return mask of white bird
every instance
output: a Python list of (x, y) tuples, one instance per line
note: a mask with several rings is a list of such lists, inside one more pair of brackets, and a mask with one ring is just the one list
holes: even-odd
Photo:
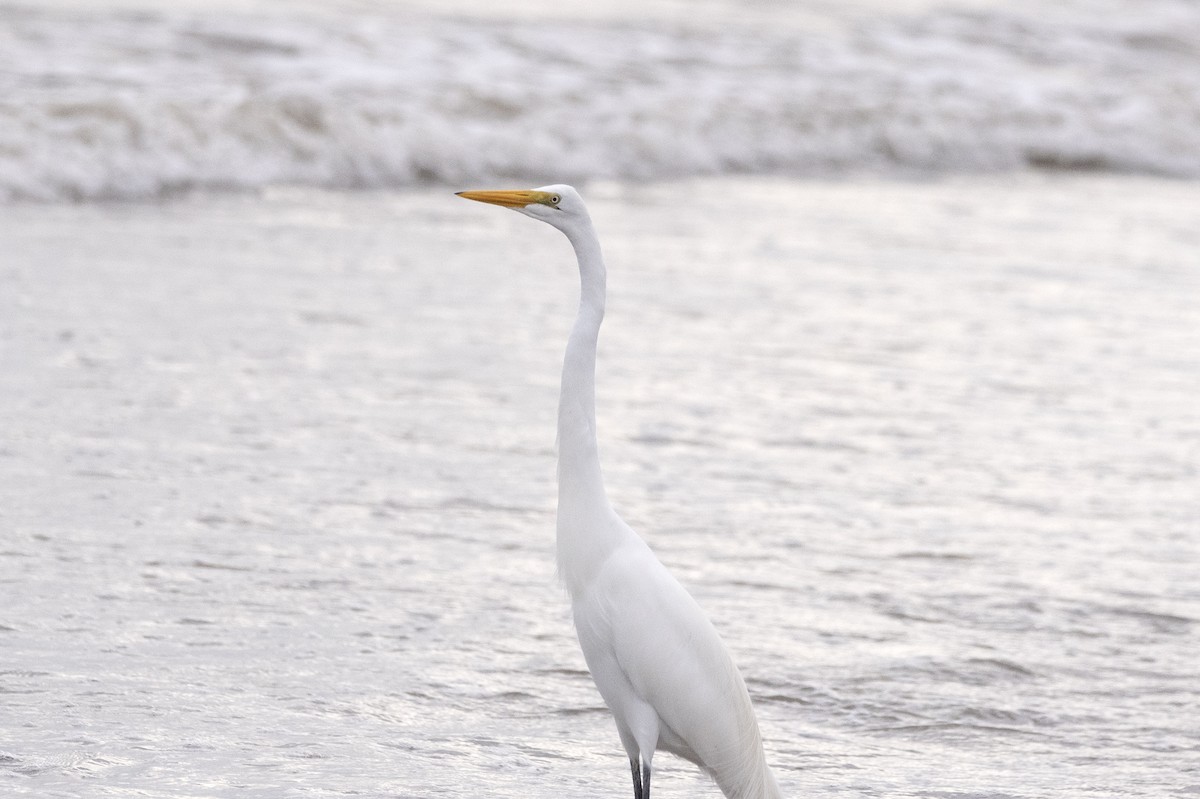
[(596, 434), (595, 373), (598, 334), (605, 311), (606, 271), (599, 242), (582, 197), (568, 185), (550, 185), (535, 190), (459, 192), (464, 198), (506, 207), (556, 227), (568, 237), (577, 255), (581, 286), (580, 308), (569, 337), (564, 360), (558, 414), (558, 471), (557, 556), (559, 574), (569, 593), (579, 642), (596, 686), (613, 715), (632, 770), (635, 799), (650, 799), (651, 761), (657, 749), (686, 758), (709, 774), (729, 799), (780, 799), (782, 794), (765, 759), (759, 729), (745, 683), (708, 617), (644, 542), (613, 510), (603, 484)]

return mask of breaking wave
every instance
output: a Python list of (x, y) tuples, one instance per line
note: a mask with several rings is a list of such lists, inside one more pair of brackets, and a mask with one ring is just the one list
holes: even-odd
[(1200, 4), (1149, 0), (1121, 19), (1062, 21), (993, 12), (939, 12), (916, 18), (892, 19), (824, 35), (764, 28), (697, 31), (567, 22), (541, 23), (410, 18), (55, 11), (0, 6), (0, 200), (71, 200), (152, 198), (190, 189), (252, 189), (277, 183), (359, 188), (401, 186), (432, 181), (462, 184), (509, 177), (531, 183), (598, 178), (654, 178), (735, 172), (829, 175), (847, 171), (942, 173), (1060, 167), (1200, 177)]

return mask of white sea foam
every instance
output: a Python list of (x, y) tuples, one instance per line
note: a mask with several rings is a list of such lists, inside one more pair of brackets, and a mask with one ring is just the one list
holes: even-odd
[(767, 28), (705, 31), (576, 22), (543, 24), (358, 15), (349, 17), (154, 11), (115, 13), (0, 7), (0, 201), (154, 197), (192, 188), (247, 189), (283, 183), (346, 187), (396, 186), (431, 180), (461, 183), (508, 177), (528, 182), (606, 177), (639, 178), (734, 172), (828, 173), (846, 170), (948, 172), (1051, 167), (1200, 176), (1200, 6), (1164, 0), (1137, 2), (1138, 13), (1069, 22), (998, 12), (940, 12), (817, 34)]

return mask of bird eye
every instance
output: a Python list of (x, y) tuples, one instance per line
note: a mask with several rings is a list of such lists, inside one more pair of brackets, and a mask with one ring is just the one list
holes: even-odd
[(558, 205), (561, 199), (559, 195), (555, 194), (550, 197), (550, 204), (554, 206)]

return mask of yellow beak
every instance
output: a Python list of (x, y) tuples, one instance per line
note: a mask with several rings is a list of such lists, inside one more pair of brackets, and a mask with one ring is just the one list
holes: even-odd
[(527, 190), (500, 190), (496, 191), (470, 191), (456, 192), (457, 196), (467, 199), (512, 208), (520, 208), (537, 203), (546, 203), (553, 195), (547, 192)]

